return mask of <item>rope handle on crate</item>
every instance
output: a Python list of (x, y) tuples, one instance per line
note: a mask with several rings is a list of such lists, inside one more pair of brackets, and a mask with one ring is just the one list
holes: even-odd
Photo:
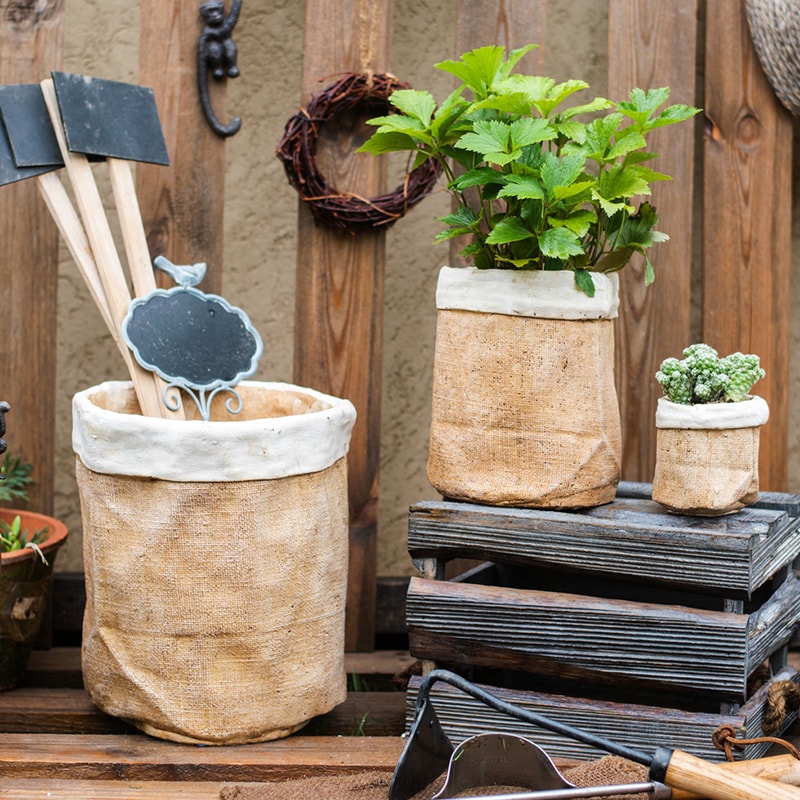
[(788, 714), (798, 710), (800, 706), (800, 687), (789, 680), (775, 681), (768, 690), (762, 729), (766, 735), (752, 738), (738, 738), (735, 728), (731, 726), (720, 726), (712, 734), (712, 742), (717, 749), (725, 752), (728, 761), (734, 761), (733, 748), (740, 749), (747, 745), (762, 743), (773, 743), (784, 747), (795, 758), (800, 760), (800, 752), (790, 741), (770, 735), (781, 728)]

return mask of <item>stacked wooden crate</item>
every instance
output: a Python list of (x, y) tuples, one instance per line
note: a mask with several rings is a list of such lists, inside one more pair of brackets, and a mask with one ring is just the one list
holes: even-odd
[[(800, 585), (791, 566), (800, 549), (797, 496), (769, 494), (756, 506), (726, 517), (703, 518), (666, 514), (641, 484), (624, 486), (613, 503), (581, 513), (499, 508), (445, 501), (420, 503), (410, 509), (409, 549), (424, 575), (409, 582), (407, 620), (411, 653), (419, 659), (454, 668), (513, 702), (601, 735), (639, 748), (680, 747), (712, 760), (725, 757), (712, 744), (711, 735), (719, 726), (731, 726), (740, 738), (761, 736), (768, 691), (800, 680), (796, 671), (787, 665), (787, 648), (800, 619)], [(531, 735), (554, 756), (581, 757), (597, 754), (586, 746), (495, 714), (456, 690), (438, 684), (432, 698), (446, 732), (456, 741), (485, 729), (500, 729)], [(454, 558), (478, 559), (484, 562), (453, 580), (443, 580), (445, 563)], [(737, 751), (738, 758), (762, 756), (769, 744), (754, 744)], [(796, 716), (789, 712), (774, 734), (785, 730)], [(409, 694), (409, 717), (417, 684), (412, 682)]]

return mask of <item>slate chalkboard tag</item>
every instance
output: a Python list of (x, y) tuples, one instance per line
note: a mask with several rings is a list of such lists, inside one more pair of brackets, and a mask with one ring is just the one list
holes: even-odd
[(180, 393), (172, 390), (182, 389), (195, 401), (203, 420), (209, 420), (212, 400), (219, 392), (230, 392), (232, 396), (226, 402), (226, 409), (233, 415), (242, 410), (242, 398), (233, 387), (254, 373), (263, 348), (261, 339), (244, 311), (231, 305), (220, 296), (203, 292), (195, 288), (204, 276), (207, 266), (203, 263), (185, 266), (173, 264), (160, 255), (154, 261), (156, 266), (171, 276), (179, 285), (168, 290), (157, 289), (144, 297), (133, 300), (122, 323), (122, 335), (138, 363), (145, 369), (156, 373), (167, 382), (163, 396), (165, 406), (176, 411), (181, 405)]

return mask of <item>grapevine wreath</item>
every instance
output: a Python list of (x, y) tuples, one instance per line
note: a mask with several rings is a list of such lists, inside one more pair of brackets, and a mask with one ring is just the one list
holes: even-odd
[(316, 221), (344, 230), (354, 230), (366, 226), (389, 226), (402, 216), (432, 190), (440, 174), (440, 167), (432, 158), (405, 175), (403, 183), (390, 193), (371, 198), (366, 198), (339, 190), (330, 184), (318, 169), (315, 160), (317, 143), (320, 127), (342, 113), (356, 109), (385, 113), (389, 110), (388, 98), (396, 89), (408, 89), (408, 85), (387, 74), (368, 75), (349, 73), (313, 97), (309, 104), (287, 122), (277, 153), (282, 162), (289, 181), (309, 206)]

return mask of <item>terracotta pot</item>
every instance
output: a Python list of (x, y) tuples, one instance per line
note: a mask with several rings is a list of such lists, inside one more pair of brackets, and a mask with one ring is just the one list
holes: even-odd
[(761, 397), (752, 396), (736, 403), (676, 404), (664, 398), (659, 399), (656, 414), (657, 440), (655, 473), (653, 479), (652, 498), (673, 512), (701, 516), (717, 516), (732, 513), (757, 501), (759, 491), (758, 464), (760, 428), (768, 420), (769, 412), (767, 404)]
[(39, 633), (47, 605), (53, 567), (57, 551), (68, 537), (67, 527), (60, 521), (48, 516), (23, 510), (0, 509), (0, 519), (10, 524), (18, 514), (21, 518), (22, 528), (34, 531), (47, 527), (48, 531), (47, 538), (39, 547), (47, 562), (43, 562), (37, 553), (31, 548), (0, 554), (0, 691), (16, 687), (23, 679), (33, 645)]
[(428, 473), (431, 484), (446, 497), (490, 505), (553, 508), (582, 508), (613, 501), (621, 472), (621, 426), (614, 380), (614, 321), (618, 306), (618, 283), (615, 275), (593, 274), (596, 292), (592, 299), (576, 288), (572, 271), (518, 271), (444, 267), (437, 288), (437, 324)]

